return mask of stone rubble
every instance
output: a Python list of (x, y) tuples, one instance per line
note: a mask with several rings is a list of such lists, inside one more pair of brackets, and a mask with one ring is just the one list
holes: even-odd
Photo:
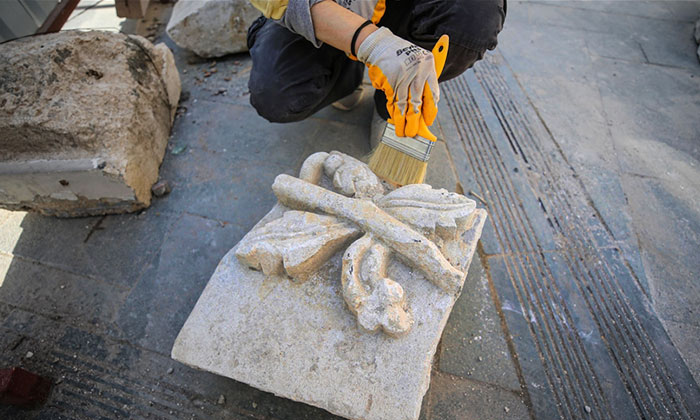
[(202, 57), (209, 58), (247, 51), (247, 43), (246, 39), (248, 26), (262, 14), (250, 4), (248, 0), (180, 0), (174, 5), (171, 17), (166, 29), (169, 36), (178, 46), (189, 50)]
[(142, 37), (96, 31), (65, 31), (57, 33), (19, 39), (0, 45), (0, 130), (3, 134), (0, 149), (0, 207), (12, 210), (29, 210), (63, 217), (84, 216), (135, 211), (151, 205), (151, 187), (156, 181), (180, 95), (180, 80), (171, 51), (163, 44), (155, 46)]

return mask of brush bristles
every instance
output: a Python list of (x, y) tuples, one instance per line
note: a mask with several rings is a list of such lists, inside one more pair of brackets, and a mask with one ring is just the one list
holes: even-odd
[(370, 156), (368, 165), (373, 172), (378, 176), (390, 182), (401, 186), (411, 184), (423, 183), (426, 173), (428, 163), (412, 157), (385, 144), (380, 143)]

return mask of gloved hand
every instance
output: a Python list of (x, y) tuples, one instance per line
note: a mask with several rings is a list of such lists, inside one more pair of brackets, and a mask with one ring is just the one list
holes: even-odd
[(421, 115), (427, 127), (432, 125), (437, 114), (437, 103), (439, 99), (439, 90), (433, 54), (422, 48), (393, 34), (388, 28), (382, 27), (366, 37), (358, 49), (357, 59), (369, 66), (369, 76), (374, 88), (383, 90), (387, 98), (387, 108), (397, 135), (403, 137), (413, 137), (418, 134)]

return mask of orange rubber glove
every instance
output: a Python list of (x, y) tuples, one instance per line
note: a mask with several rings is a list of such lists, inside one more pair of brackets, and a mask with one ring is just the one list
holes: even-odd
[(387, 98), (387, 109), (398, 137), (413, 137), (426, 131), (425, 126), (431, 126), (437, 115), (437, 104), (439, 100), (439, 89), (433, 54), (422, 48), (393, 34), (388, 28), (382, 27), (367, 36), (358, 49), (357, 59), (369, 66), (369, 76), (374, 88), (383, 90)]

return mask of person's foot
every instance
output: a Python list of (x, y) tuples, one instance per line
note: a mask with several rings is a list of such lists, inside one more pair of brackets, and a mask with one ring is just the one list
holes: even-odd
[(363, 95), (364, 91), (361, 83), (352, 93), (341, 99), (337, 101), (332, 103), (332, 106), (337, 109), (344, 111), (349, 111), (355, 108), (361, 102)]

